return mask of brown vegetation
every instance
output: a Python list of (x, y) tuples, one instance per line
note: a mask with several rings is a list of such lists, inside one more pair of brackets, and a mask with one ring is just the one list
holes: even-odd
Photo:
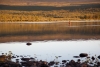
[[(96, 3), (92, 4), (85, 4), (87, 3), (83, 4), (79, 3), (77, 4), (71, 3), (70, 6), (66, 5), (65, 6), (63, 5), (67, 3), (58, 4), (57, 6), (45, 6), (44, 2), (43, 4), (39, 4), (40, 6), (37, 5), (33, 6), (16, 6), (4, 5), (0, 5), (0, 22), (23, 22), (30, 21), (28, 22), (41, 21), (59, 21), (74, 20), (100, 20), (100, 4), (94, 4)], [(55, 5), (54, 2), (53, 5)]]
[(94, 8), (89, 8), (91, 9), (81, 10), (76, 10), (72, 11), (66, 10), (60, 10), (46, 11), (20, 11), (6, 10), (0, 10), (0, 21), (3, 22), (23, 22), (27, 21), (31, 22), (38, 21), (60, 21), (64, 20), (62, 21), (71, 20), (100, 20), (100, 9), (98, 8), (92, 9)]

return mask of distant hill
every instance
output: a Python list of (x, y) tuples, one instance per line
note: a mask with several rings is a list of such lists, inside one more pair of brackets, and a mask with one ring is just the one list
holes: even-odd
[[(41, 2), (93, 2), (100, 1), (100, 0), (31, 0), (29, 1)], [(24, 0), (27, 1), (29, 0)]]
[[(86, 2), (84, 3), (89, 2), (95, 2), (100, 3), (100, 0), (0, 0), (0, 4), (7, 5), (32, 5), (36, 4), (36, 2), (40, 2), (44, 3), (45, 1), (45, 4), (49, 5), (51, 1), (52, 2), (55, 4), (54, 2), (60, 3), (63, 2), (71, 3), (82, 2), (80, 3)], [(41, 3), (39, 3), (37, 4), (41, 5)], [(46, 2), (47, 2), (47, 3), (46, 4)]]
[(100, 2), (100, 0), (0, 0), (0, 2)]

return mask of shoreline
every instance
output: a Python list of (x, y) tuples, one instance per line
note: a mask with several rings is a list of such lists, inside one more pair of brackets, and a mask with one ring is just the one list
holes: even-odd
[(100, 35), (78, 35), (74, 34), (76, 35), (72, 34), (74, 35), (70, 34), (54, 34), (50, 35), (41, 35), (35, 36), (31, 35), (27, 36), (29, 35), (23, 36), (25, 35), (21, 36), (8, 36), (0, 37), (0, 43), (11, 42), (28, 42), (31, 41), (29, 42), (34, 41), (44, 41), (55, 40), (59, 41), (66, 40), (86, 40), (93, 39), (97, 40), (100, 39)]
[(68, 22), (100, 22), (100, 20), (69, 20), (67, 21), (39, 21), (29, 22), (31, 21), (27, 22), (29, 21), (25, 22), (24, 21), (22, 22), (23, 21), (19, 22), (21, 21), (17, 22), (0, 22), (1, 23), (55, 23)]

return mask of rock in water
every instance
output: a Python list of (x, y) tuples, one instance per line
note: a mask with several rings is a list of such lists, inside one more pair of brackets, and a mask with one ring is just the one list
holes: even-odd
[(29, 45), (31, 45), (33, 44), (29, 42), (25, 45), (31, 46)]
[(83, 57), (87, 57), (89, 55), (86, 53), (82, 53), (78, 56)]

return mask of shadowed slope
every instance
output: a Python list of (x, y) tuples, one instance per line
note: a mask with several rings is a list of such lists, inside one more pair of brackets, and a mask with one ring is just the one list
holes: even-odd
[(65, 6), (61, 7), (47, 6), (14, 6), (4, 5), (0, 5), (0, 10), (15, 10), (28, 11), (37, 11), (41, 10), (45, 11), (56, 10), (69, 10), (82, 9), (93, 8), (100, 8), (99, 5), (100, 7), (100, 4), (83, 4), (85, 5), (75, 6)]

